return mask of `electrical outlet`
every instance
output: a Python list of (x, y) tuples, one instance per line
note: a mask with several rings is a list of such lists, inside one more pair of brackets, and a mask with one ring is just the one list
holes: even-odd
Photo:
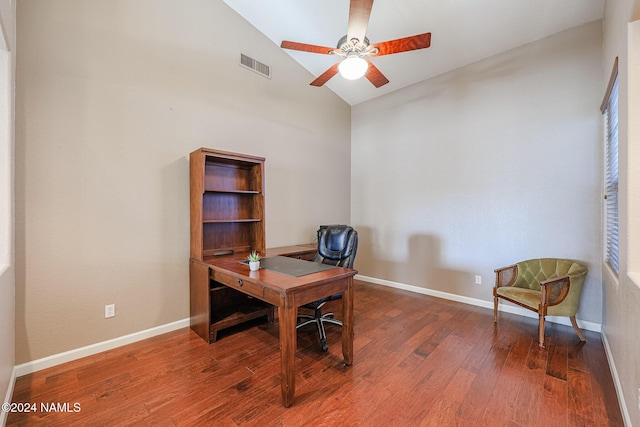
[(480, 275), (476, 275), (475, 278), (475, 284), (478, 285), (482, 284), (482, 276)]
[(105, 318), (110, 318), (115, 317), (115, 304), (108, 304), (110, 305), (105, 305)]

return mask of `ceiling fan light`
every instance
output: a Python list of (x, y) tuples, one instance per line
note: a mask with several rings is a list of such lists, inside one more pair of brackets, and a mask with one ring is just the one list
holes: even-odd
[(338, 67), (340, 73), (345, 79), (354, 80), (358, 79), (364, 76), (368, 68), (368, 62), (362, 58), (357, 56), (351, 56), (341, 61)]

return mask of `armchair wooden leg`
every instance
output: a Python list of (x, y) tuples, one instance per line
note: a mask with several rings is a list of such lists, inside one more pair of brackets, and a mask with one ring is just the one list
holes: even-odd
[(494, 296), (494, 323), (497, 323), (498, 309), (498, 297), (496, 296)]
[(577, 322), (575, 316), (570, 316), (570, 318), (572, 325), (578, 336), (582, 342), (586, 341), (586, 339), (583, 334), (579, 327), (578, 328)]
[(545, 317), (541, 315), (539, 317), (539, 347), (544, 348), (544, 335), (545, 321)]

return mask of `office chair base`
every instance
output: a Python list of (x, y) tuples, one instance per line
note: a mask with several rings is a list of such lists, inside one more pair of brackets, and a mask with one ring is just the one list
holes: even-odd
[(333, 313), (329, 313), (321, 314), (320, 310), (318, 307), (314, 316), (306, 314), (299, 314), (297, 319), (309, 319), (303, 321), (296, 326), (296, 330), (297, 329), (310, 324), (316, 324), (320, 338), (321, 347), (323, 352), (328, 352), (328, 346), (326, 342), (326, 335), (324, 327), (324, 324), (327, 323), (333, 324), (338, 326), (342, 326), (342, 322), (335, 319)]

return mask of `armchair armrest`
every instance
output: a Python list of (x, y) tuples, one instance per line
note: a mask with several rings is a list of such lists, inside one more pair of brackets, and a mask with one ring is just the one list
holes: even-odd
[(512, 286), (515, 282), (517, 275), (517, 264), (512, 265), (496, 269), (493, 271), (496, 273), (496, 277), (495, 284), (494, 288), (505, 286)]
[(567, 275), (548, 280), (540, 283), (542, 292), (541, 303), (544, 307), (547, 307), (557, 305), (564, 301), (569, 293), (570, 285), (570, 277)]

